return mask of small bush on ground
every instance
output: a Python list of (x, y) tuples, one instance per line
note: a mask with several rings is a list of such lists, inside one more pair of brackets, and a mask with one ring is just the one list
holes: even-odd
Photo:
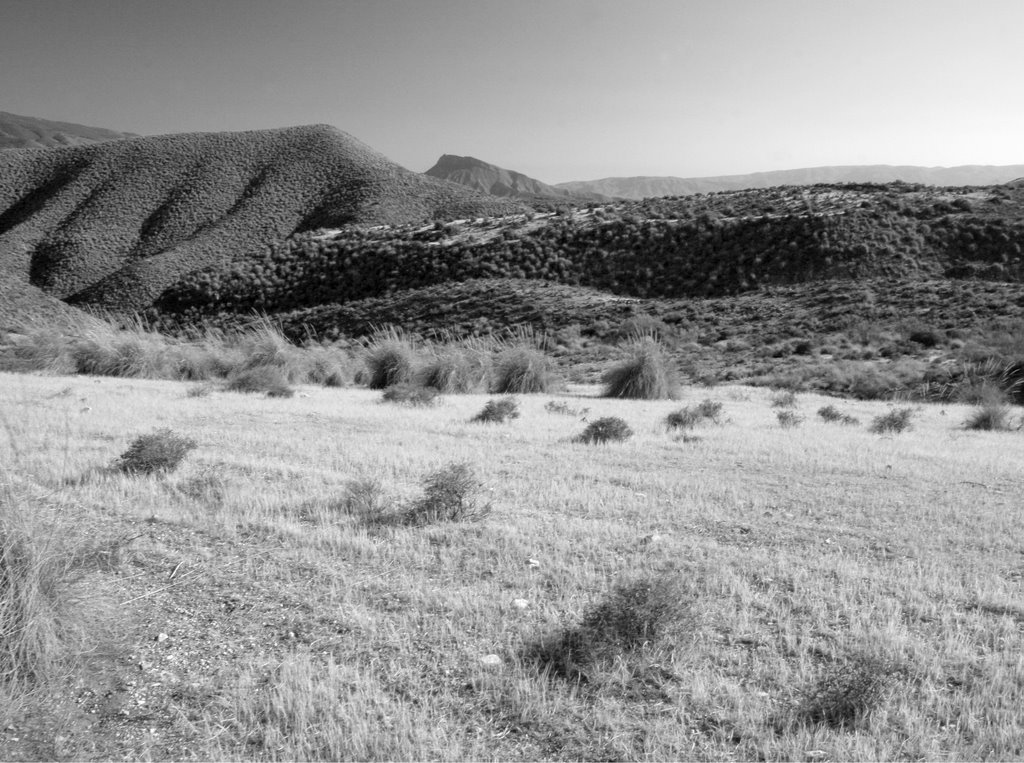
[(550, 413), (554, 414), (572, 416), (584, 416), (589, 412), (589, 408), (575, 408), (562, 401), (549, 401), (545, 406), (545, 410)]
[(348, 515), (367, 520), (374, 520), (383, 518), (388, 510), (388, 502), (383, 490), (380, 480), (373, 478), (363, 478), (350, 481), (341, 500), (334, 503), (331, 507)]
[(581, 434), (576, 437), (575, 441), (588, 444), (623, 441), (632, 436), (633, 432), (626, 422), (618, 417), (603, 417), (590, 423)]
[(541, 669), (563, 678), (583, 682), (593, 679), (603, 664), (619, 658), (631, 659), (646, 649), (663, 647), (685, 623), (690, 613), (689, 598), (679, 579), (673, 576), (662, 576), (655, 578), (643, 578), (624, 582), (616, 587), (609, 596), (586, 611), (578, 625), (567, 629), (528, 649), (526, 657), (536, 662)]
[(518, 403), (514, 397), (507, 397), (497, 400), (489, 400), (484, 407), (471, 421), (475, 422), (490, 423), (503, 423), (508, 420), (518, 418), (520, 414), (518, 408)]
[(719, 422), (722, 409), (722, 403), (707, 399), (693, 407), (687, 407), (671, 413), (665, 419), (666, 426), (670, 429), (689, 429), (704, 421)]
[(778, 390), (771, 395), (771, 406), (779, 408), (791, 408), (797, 406), (797, 396), (795, 392), (791, 390)]
[(604, 397), (635, 399), (676, 399), (679, 395), (678, 373), (671, 359), (666, 357), (660, 345), (651, 339), (645, 339), (634, 342), (631, 348), (631, 357), (623, 363), (612, 368), (604, 374), (603, 381), (605, 385)]
[(177, 468), (188, 453), (197, 446), (194, 440), (177, 434), (165, 427), (147, 435), (137, 437), (115, 463), (115, 469), (127, 474), (141, 474), (145, 475), (170, 472)]
[(881, 705), (890, 689), (897, 672), (894, 665), (880, 658), (864, 655), (854, 655), (836, 663), (823, 672), (811, 685), (805, 688), (795, 710), (793, 720), (799, 724), (823, 725), (834, 728), (852, 728), (869, 713)]
[(798, 414), (793, 411), (787, 410), (777, 411), (777, 419), (780, 425), (784, 428), (794, 428), (798, 426), (803, 422), (803, 418)]
[(294, 390), (290, 387), (283, 371), (278, 366), (262, 365), (233, 372), (228, 378), (224, 388), (228, 391), (247, 393), (263, 393), (270, 397), (285, 398), (294, 396)]
[(839, 411), (834, 405), (828, 405), (820, 408), (817, 413), (825, 422), (834, 423), (838, 423), (846, 425), (854, 425), (859, 423), (859, 420), (852, 416)]
[(390, 386), (383, 391), (382, 402), (395, 403), (418, 407), (425, 407), (433, 405), (439, 398), (438, 391), (434, 388), (421, 386), (409, 383), (403, 383)]
[(552, 360), (541, 350), (526, 346), (511, 348), (500, 353), (495, 362), (491, 392), (498, 394), (521, 394), (553, 392), (562, 382), (555, 372)]
[(482, 486), (474, 473), (472, 466), (467, 463), (453, 463), (427, 476), (424, 481), (424, 495), (406, 510), (402, 519), (405, 525), (422, 525), (439, 522), (477, 520), (486, 516), (491, 510), (490, 504), (482, 501), (479, 496)]
[(886, 414), (874, 418), (870, 427), (871, 432), (880, 434), (889, 433), (900, 433), (907, 430), (911, 427), (911, 420), (913, 413), (912, 408), (900, 408), (892, 410)]
[(1012, 427), (1011, 407), (997, 400), (990, 400), (977, 407), (970, 415), (964, 425), (966, 429), (988, 431), (1009, 431)]

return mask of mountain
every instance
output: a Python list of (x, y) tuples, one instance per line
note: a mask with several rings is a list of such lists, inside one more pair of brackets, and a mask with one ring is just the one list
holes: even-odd
[(599, 194), (610, 197), (637, 199), (661, 196), (678, 196), (726, 191), (765, 188), (787, 185), (805, 185), (851, 183), (887, 183), (897, 181), (938, 186), (984, 186), (1004, 183), (1024, 175), (1024, 165), (995, 166), (985, 165), (967, 165), (949, 168), (931, 167), (876, 165), (818, 167), (737, 175), (691, 178), (642, 176), (636, 177), (615, 177), (589, 181), (575, 181), (556, 184), (557, 188), (579, 194)]
[(0, 152), (0, 272), (70, 303), (134, 310), (144, 309), (186, 274), (202, 268), (221, 267), (259, 253), (297, 232), (357, 223), (392, 224), (523, 212), (519, 204), (477, 194), (463, 187), (406, 170), (349, 135), (332, 127), (322, 125), (235, 133), (193, 133), (125, 139), (67, 148)]
[(445, 154), (440, 158), (436, 164), (424, 173), (429, 176), (457, 183), (481, 192), (501, 197), (513, 197), (531, 201), (548, 198), (571, 200), (593, 199), (598, 195), (587, 192), (577, 192), (547, 184), (518, 172), (508, 170), (472, 157), (467, 157)]
[(138, 136), (106, 129), (17, 115), (0, 111), (0, 149), (48, 148), (84, 145), (107, 141), (118, 140)]

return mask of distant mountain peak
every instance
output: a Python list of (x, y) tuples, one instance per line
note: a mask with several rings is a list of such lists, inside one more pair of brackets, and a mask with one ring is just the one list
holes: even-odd
[(429, 176), (457, 183), (475, 190), (497, 196), (519, 198), (529, 200), (546, 199), (577, 200), (595, 198), (594, 194), (578, 193), (547, 184), (521, 173), (494, 165), (474, 157), (443, 154), (435, 165), (423, 173)]

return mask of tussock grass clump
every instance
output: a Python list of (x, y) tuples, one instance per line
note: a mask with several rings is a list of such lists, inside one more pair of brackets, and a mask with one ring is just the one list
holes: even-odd
[(723, 405), (719, 402), (707, 399), (692, 407), (687, 407), (671, 413), (666, 417), (665, 422), (668, 429), (689, 429), (704, 421), (719, 422)]
[(859, 423), (858, 419), (848, 414), (842, 412), (832, 405), (828, 405), (820, 408), (817, 412), (819, 417), (826, 422), (831, 423), (839, 423), (845, 425), (855, 425)]
[(908, 430), (911, 426), (911, 419), (914, 411), (910, 408), (899, 408), (892, 410), (886, 414), (875, 417), (870, 426), (870, 432), (881, 434), (892, 433), (900, 433)]
[(145, 475), (170, 472), (177, 468), (188, 453), (197, 446), (194, 440), (177, 434), (165, 427), (147, 435), (137, 437), (115, 463), (115, 469), (127, 474), (141, 474)]
[(373, 339), (363, 359), (366, 371), (365, 382), (369, 388), (382, 390), (395, 385), (413, 383), (417, 372), (417, 356), (413, 342), (400, 331), (392, 329), (384, 332), (379, 332)]
[(993, 400), (989, 400), (976, 408), (969, 416), (963, 426), (969, 430), (994, 431), (1011, 431), (1012, 425), (1011, 407), (1004, 403)]
[(279, 367), (271, 365), (261, 365), (254, 367), (236, 371), (229, 376), (224, 387), (227, 391), (247, 393), (263, 393), (270, 397), (285, 398), (294, 396), (294, 391), (289, 385), (285, 374)]
[(417, 526), (440, 522), (478, 520), (486, 516), (491, 511), (491, 505), (481, 500), (479, 494), (483, 486), (476, 477), (470, 463), (452, 463), (427, 476), (423, 482), (424, 496), (408, 507), (402, 518), (404, 524)]
[(443, 393), (467, 393), (487, 389), (490, 372), (490, 360), (486, 354), (473, 351), (467, 348), (452, 346), (440, 346), (434, 348), (431, 355), (421, 370), (419, 376), (420, 383), (424, 386), (432, 387)]
[(85, 572), (96, 569), (113, 570), (121, 561), (121, 551), (135, 538), (124, 536), (112, 539), (77, 539), (64, 519), (44, 517), (45, 507), (32, 506), (18, 498), (9, 486), (0, 484), (0, 686), (15, 695), (48, 677), (78, 654), (92, 628), (78, 587)]
[(439, 393), (435, 388), (422, 386), (410, 383), (400, 383), (388, 387), (383, 391), (382, 402), (401, 404), (417, 407), (427, 407), (436, 403), (439, 398)]
[(777, 412), (777, 419), (779, 424), (784, 428), (794, 428), (799, 426), (803, 421), (803, 417), (791, 410), (782, 410)]
[(793, 720), (800, 724), (824, 725), (833, 728), (852, 728), (869, 713), (881, 705), (892, 686), (897, 670), (891, 662), (874, 656), (858, 654), (835, 663), (825, 670), (812, 684), (805, 688), (795, 710)]
[(518, 418), (520, 415), (518, 408), (518, 402), (513, 396), (495, 400), (489, 400), (484, 407), (471, 421), (483, 423), (503, 423), (508, 420)]
[(568, 680), (586, 682), (595, 678), (602, 665), (618, 658), (631, 659), (644, 650), (663, 647), (685, 624), (690, 613), (689, 597), (680, 580), (672, 575), (654, 578), (642, 578), (621, 583), (604, 599), (585, 611), (578, 626), (568, 628), (527, 650), (527, 654), (541, 669)]
[(631, 356), (627, 361), (608, 370), (603, 377), (605, 388), (603, 395), (607, 397), (633, 399), (676, 399), (679, 395), (679, 386), (678, 373), (671, 359), (666, 357), (659, 343), (651, 339), (642, 339), (634, 342), (631, 348)]
[(618, 417), (603, 417), (590, 423), (581, 434), (576, 437), (574, 441), (587, 444), (624, 441), (633, 435), (633, 431), (624, 420)]
[(553, 361), (542, 350), (532, 347), (520, 346), (508, 349), (500, 353), (495, 362), (491, 391), (497, 394), (522, 394), (551, 392), (561, 385), (561, 380), (555, 372)]

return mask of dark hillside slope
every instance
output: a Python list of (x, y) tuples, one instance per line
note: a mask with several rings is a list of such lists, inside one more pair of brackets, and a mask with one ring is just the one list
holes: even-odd
[(381, 296), (402, 290), (486, 278), (530, 279), (585, 286), (622, 296), (652, 298), (711, 297), (749, 292), (765, 286), (870, 278), (917, 280), (951, 278), (1024, 283), (1024, 189), (934, 189), (898, 184), (887, 186), (817, 186), (807, 190), (794, 187), (612, 204), (560, 214), (431, 226), (342, 231), (294, 236), (284, 244), (232, 263), (231, 268), (196, 272), (165, 293), (156, 307), (180, 317), (260, 310), (279, 312)]
[(70, 123), (60, 122), (0, 112), (0, 149), (23, 149), (73, 146), (136, 137), (134, 134)]
[(143, 309), (185, 274), (260, 253), (298, 231), (357, 223), (383, 224), (521, 211), (518, 205), (479, 195), (463, 188), (408, 171), (347, 134), (326, 125), (238, 133), (184, 134), (132, 139), (64, 149), (0, 152), (0, 272), (22, 279), (63, 300), (118, 309)]

